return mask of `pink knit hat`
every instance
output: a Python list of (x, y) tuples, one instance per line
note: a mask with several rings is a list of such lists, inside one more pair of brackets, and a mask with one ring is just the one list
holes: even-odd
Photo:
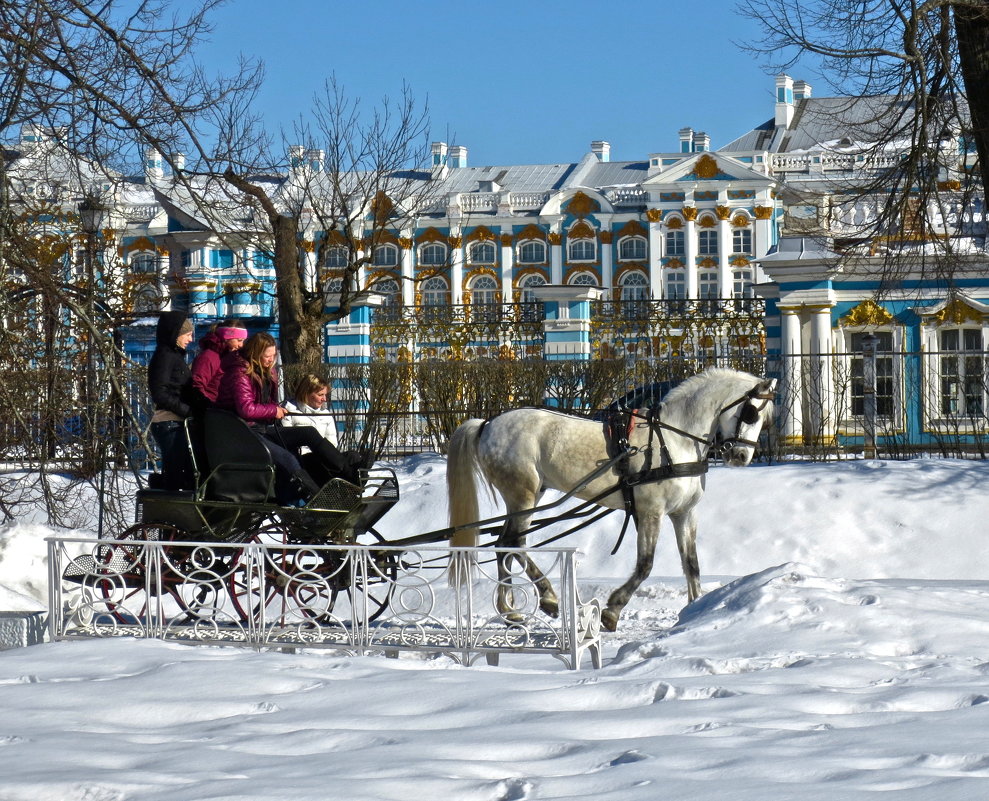
[(245, 339), (248, 337), (248, 333), (246, 329), (237, 327), (221, 327), (217, 329), (217, 333), (225, 340), (234, 339)]

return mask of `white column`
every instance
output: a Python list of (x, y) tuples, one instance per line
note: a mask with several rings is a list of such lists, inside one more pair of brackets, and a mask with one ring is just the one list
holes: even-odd
[(648, 262), (650, 289), (650, 294), (653, 299), (660, 299), (664, 297), (662, 262), (664, 240), (661, 222), (657, 220), (648, 222)]
[(685, 225), (685, 241), (686, 295), (687, 299), (697, 299), (699, 295), (699, 283), (697, 267), (697, 247), (696, 224), (693, 219), (688, 219)]
[(785, 444), (801, 444), (803, 440), (803, 387), (801, 321), (798, 308), (779, 308), (781, 319), (781, 349), (783, 380), (780, 396), (782, 428)]
[(756, 207), (756, 218), (753, 225), (753, 255), (760, 256), (766, 254), (773, 243), (772, 238), (772, 221), (771, 217), (772, 211), (771, 207), (765, 206), (763, 207)]
[(411, 241), (400, 243), (401, 273), (402, 280), (401, 285), (402, 301), (404, 306), (412, 306), (415, 301), (415, 285), (413, 280), (414, 276), (413, 253), (414, 244)]
[(510, 226), (506, 226), (509, 230), (501, 235), (500, 244), (501, 257), (500, 262), (502, 303), (513, 303), (513, 287), (512, 283), (513, 263), (513, 244)]
[(732, 237), (729, 219), (719, 219), (717, 227), (718, 233), (718, 269), (719, 291), (721, 298), (731, 298), (733, 293), (733, 281), (729, 258), (732, 246)]
[(811, 434), (825, 443), (829, 442), (833, 437), (836, 425), (836, 409), (831, 368), (831, 306), (812, 307), (811, 326), (810, 361), (806, 367), (811, 371), (810, 406), (809, 411), (813, 428)]
[(559, 285), (563, 284), (562, 235), (558, 234), (550, 234), (550, 284)]
[(316, 260), (315, 243), (309, 240), (304, 242), (303, 251), (303, 283), (306, 289), (311, 292), (315, 289), (317, 282)]
[(602, 230), (600, 246), (601, 250), (601, 275), (602, 287), (610, 287), (613, 280), (613, 262), (614, 244), (612, 232), (609, 230)]
[(463, 273), (464, 253), (462, 245), (462, 238), (458, 235), (452, 235), (449, 240), (450, 248), (450, 268), (451, 290), (451, 301), (453, 305), (463, 304)]

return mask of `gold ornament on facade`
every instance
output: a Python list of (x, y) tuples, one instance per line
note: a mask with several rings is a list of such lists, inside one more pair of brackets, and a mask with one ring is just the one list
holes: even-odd
[(730, 265), (737, 267), (743, 267), (748, 266), (751, 262), (747, 257), (738, 255), (740, 256), (735, 256), (730, 259)]
[(973, 323), (982, 324), (985, 318), (984, 314), (977, 309), (957, 297), (951, 299), (941, 310), (929, 316), (929, 325), (940, 326), (948, 324), (955, 325), (966, 323)]
[(696, 161), (694, 172), (698, 178), (705, 179), (713, 179), (719, 172), (718, 162), (710, 155), (704, 154)]
[(457, 235), (452, 235), (447, 238), (447, 242), (451, 248), (459, 248), (462, 244), (463, 240), (461, 236)]
[(663, 210), (654, 208), (646, 209), (646, 216), (648, 221), (652, 223), (658, 223), (662, 221), (664, 214)]
[(315, 242), (308, 240), (300, 240), (300, 246), (303, 251), (307, 253), (315, 253)]
[(500, 234), (500, 242), (501, 246), (506, 247), (512, 247), (514, 239), (511, 234)]
[(729, 220), (731, 215), (731, 208), (727, 206), (719, 205), (715, 207), (715, 212), (719, 220)]
[(516, 241), (522, 241), (530, 239), (537, 239), (546, 240), (546, 232), (540, 227), (531, 223), (515, 235)]
[(601, 231), (599, 235), (600, 240), (602, 244), (609, 245), (613, 242), (613, 233), (610, 231)]
[(562, 235), (558, 233), (549, 233), (547, 238), (550, 244), (556, 246), (560, 245), (562, 242)]
[(676, 269), (684, 267), (684, 262), (677, 258), (670, 258), (665, 264), (664, 266), (671, 269)]
[(594, 229), (585, 221), (581, 220), (568, 231), (568, 236), (572, 238), (594, 238), (596, 233)]
[(684, 206), (681, 210), (684, 219), (688, 221), (692, 221), (696, 220), (698, 213), (698, 208), (691, 206)]
[(678, 216), (674, 216), (669, 219), (666, 224), (666, 228), (673, 230), (678, 230), (684, 228), (684, 223), (682, 219)]
[(731, 222), (732, 226), (740, 228), (747, 227), (749, 224), (749, 219), (746, 215), (742, 213), (738, 213), (732, 218)]
[(377, 224), (381, 225), (392, 216), (394, 205), (390, 199), (383, 191), (379, 191), (375, 196), (371, 203), (371, 208), (372, 214)]
[(414, 244), (413, 240), (408, 237), (402, 237), (397, 240), (398, 246), (404, 250), (410, 250), (413, 248)]
[(718, 266), (718, 262), (715, 258), (707, 257), (699, 262), (700, 267), (710, 268)]
[(865, 299), (847, 313), (841, 317), (839, 322), (846, 326), (856, 327), (861, 326), (873, 327), (878, 326), (886, 326), (894, 322), (894, 317), (888, 310), (871, 299)]
[[(487, 227), (482, 225), (475, 228), (466, 235), (466, 242), (483, 241), (495, 241), (495, 234)], [(509, 235), (509, 240), (508, 244), (511, 244), (511, 239)]]
[(774, 207), (768, 206), (755, 206), (754, 213), (757, 220), (768, 220), (772, 218), (774, 211)]
[(429, 243), (441, 243), (446, 244), (447, 240), (447, 236), (434, 227), (429, 227), (415, 239), (416, 244)]
[(129, 242), (122, 243), (119, 249), (120, 252), (139, 251), (153, 251), (157, 250), (155, 243), (149, 237), (141, 236)]
[(702, 228), (709, 229), (715, 228), (717, 225), (715, 218), (710, 215), (706, 214), (698, 221), (698, 226)]
[(577, 191), (566, 206), (565, 211), (577, 217), (583, 218), (593, 212), (600, 211), (600, 204), (581, 191)]
[[(630, 220), (616, 232), (618, 237), (631, 236), (647, 236), (647, 229), (637, 220)], [(660, 221), (662, 214), (659, 212), (659, 219), (649, 221), (656, 222)], [(659, 210), (649, 210), (658, 212)], [(603, 237), (605, 232), (601, 232)], [(646, 213), (648, 217), (649, 212)]]

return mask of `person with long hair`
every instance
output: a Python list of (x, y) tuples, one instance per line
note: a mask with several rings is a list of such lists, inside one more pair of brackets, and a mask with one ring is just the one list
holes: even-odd
[(224, 358), (224, 369), (217, 398), (217, 406), (234, 411), (265, 443), (276, 465), (276, 498), (282, 505), (310, 499), (319, 489), (319, 485), (302, 466), (298, 457), (300, 447), (308, 447), (329, 475), (337, 475), (357, 484), (358, 473), (338, 450), (310, 426), (283, 428), (276, 424), (286, 416), (287, 410), (277, 403), (277, 379), (274, 368), (278, 348), (273, 337), (265, 332), (259, 332), (247, 339), (240, 351), (230, 351)]

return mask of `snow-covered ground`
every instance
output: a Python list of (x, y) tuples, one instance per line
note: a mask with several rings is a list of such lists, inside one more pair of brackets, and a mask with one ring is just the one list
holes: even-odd
[[(441, 798), (459, 801), (518, 801), (525, 799), (800, 801), (891, 798), (969, 801), (989, 797), (989, 470), (988, 463), (920, 460), (898, 463), (859, 461), (825, 465), (808, 463), (712, 470), (700, 517), (699, 550), (706, 594), (688, 608), (669, 527), (656, 560), (656, 575), (631, 602), (618, 633), (605, 636), (605, 668), (571, 672), (549, 657), (504, 657), (501, 667), (460, 667), (445, 659), (348, 657), (325, 652), (269, 653), (129, 640), (52, 643), (0, 653), (0, 800), (11, 801), (234, 799), (378, 799)], [(397, 464), (404, 499), (381, 523), (384, 534), (395, 537), (444, 525), (444, 459), (426, 455)], [(23, 522), (0, 530), (0, 609), (37, 605), (45, 596), (43, 527)], [(619, 557), (608, 557), (621, 521), (615, 515), (573, 541), (582, 548), (583, 593), (604, 596), (629, 570), (634, 542), (629, 536)]]

